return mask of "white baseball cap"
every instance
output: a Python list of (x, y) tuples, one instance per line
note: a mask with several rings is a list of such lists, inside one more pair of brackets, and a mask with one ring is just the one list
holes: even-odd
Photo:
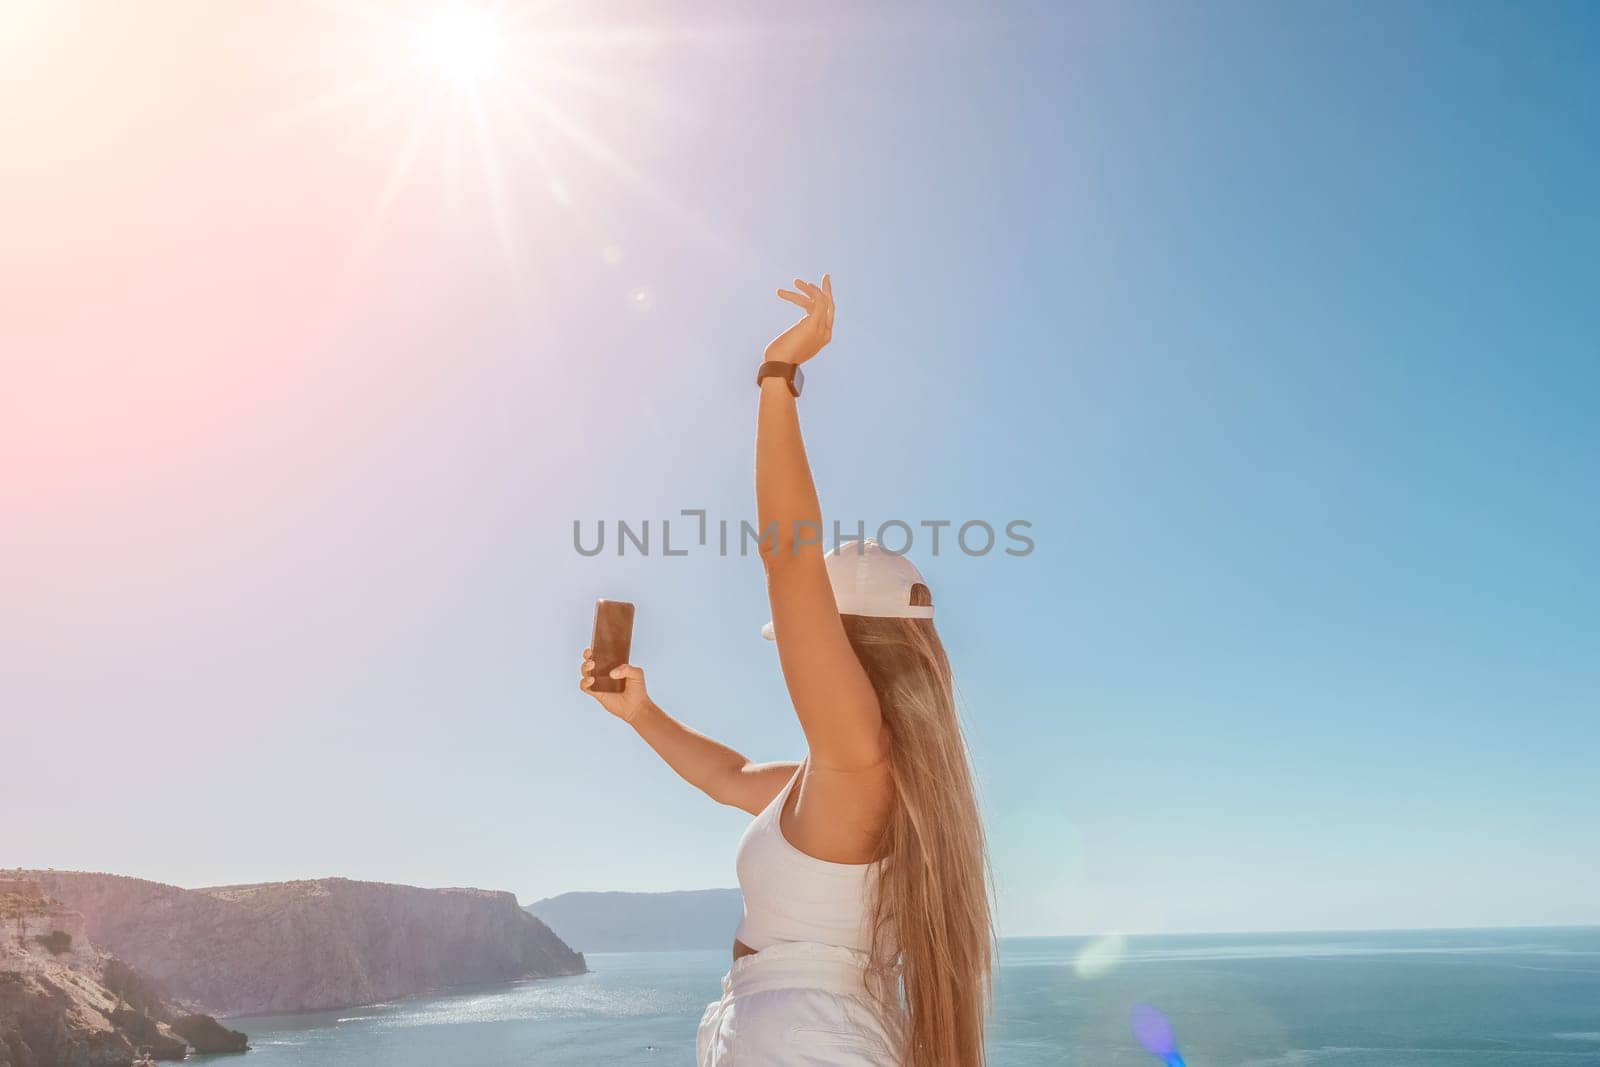
[[(913, 587), (927, 585), (917, 568), (904, 556), (890, 553), (874, 539), (843, 541), (823, 557), (838, 610), (841, 614), (886, 618), (932, 618), (934, 610), (931, 604), (913, 605)], [(775, 641), (773, 626), (770, 621), (761, 628), (762, 637)]]

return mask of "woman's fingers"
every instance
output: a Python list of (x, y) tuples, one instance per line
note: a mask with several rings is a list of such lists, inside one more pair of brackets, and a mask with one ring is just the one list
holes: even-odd
[(810, 311), (816, 315), (820, 327), (825, 336), (831, 337), (834, 309), (831, 281), (831, 275), (824, 273), (821, 286), (814, 285), (801, 279), (796, 279), (796, 285), (813, 298)]
[(581, 657), (582, 659), (587, 660), (592, 659), (593, 653), (592, 648), (586, 647), (583, 651)]
[(592, 676), (586, 674), (580, 679), (579, 688), (586, 692), (592, 687), (594, 680)]
[(626, 679), (643, 681), (644, 673), (642, 669), (630, 664), (624, 664), (608, 672), (612, 679)]
[(831, 341), (834, 315), (831, 275), (824, 273), (820, 287), (802, 278), (794, 278), (795, 289), (778, 289), (777, 294), (780, 298), (803, 309), (806, 314), (804, 319), (794, 325), (784, 336), (788, 338), (806, 337), (810, 343), (811, 351), (806, 355), (814, 355), (816, 351)]

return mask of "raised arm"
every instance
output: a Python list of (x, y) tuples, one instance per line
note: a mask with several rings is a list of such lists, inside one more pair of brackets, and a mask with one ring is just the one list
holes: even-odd
[[(878, 699), (846, 636), (825, 569), (820, 507), (801, 434), (796, 400), (784, 379), (769, 376), (761, 382), (756, 451), (756, 496), (774, 633), (785, 680), (808, 743), (813, 764), (846, 771), (871, 767), (884, 759), (887, 751)], [(800, 364), (814, 357), (831, 338), (834, 314), (831, 279), (825, 274), (819, 287), (796, 278), (797, 291), (779, 290), (778, 296), (804, 309), (806, 316), (768, 345), (765, 359)]]
[(651, 700), (646, 691), (643, 670), (628, 664), (613, 670), (612, 677), (624, 680), (623, 693), (592, 692), (594, 665), (590, 649), (584, 649), (580, 688), (594, 697), (607, 711), (630, 725), (680, 777), (721, 804), (737, 807), (753, 814), (758, 814), (787, 783), (799, 765), (795, 762), (754, 763), (740, 753), (676, 720)]

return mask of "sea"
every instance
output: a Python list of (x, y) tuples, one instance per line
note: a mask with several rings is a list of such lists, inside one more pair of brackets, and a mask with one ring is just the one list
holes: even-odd
[[(1600, 1064), (1600, 928), (1002, 939), (988, 1047), (993, 1067), (1160, 1065), (1136, 1038), (1131, 1019), (1154, 1010), (1165, 1017), (1187, 1067), (1579, 1067)], [(589, 954), (589, 974), (465, 990), (340, 1012), (230, 1020), (251, 1037), (250, 1067), (496, 1067), (535, 1065), (683, 1067), (694, 1063), (694, 1031), (704, 1006), (719, 995), (728, 951)]]

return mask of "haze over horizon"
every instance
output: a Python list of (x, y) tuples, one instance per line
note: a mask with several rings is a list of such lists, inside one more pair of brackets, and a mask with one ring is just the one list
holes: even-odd
[[(759, 760), (804, 754), (769, 642), (760, 562), (701, 547), (666, 558), (658, 524), (693, 509), (736, 524), (753, 512), (754, 363), (792, 310), (771, 294), (796, 275), (832, 271), (839, 307), (834, 344), (810, 367), (801, 412), (827, 520), (909, 523), (959, 681), (994, 859), (1001, 933), (1407, 929), (1600, 924), (1600, 796), (1592, 769), (1600, 744), (1600, 299), (1600, 6), (1018, 4), (992, 17), (955, 4), (811, 8), (737, 2), (506, 6), (504, 34), (481, 81), (416, 38), (430, 4), (174, 5), (167, 20), (104, 0), (0, 4), (0, 136), (11, 146), (0, 188), (0, 865), (107, 871), (192, 887), (322, 877), (511, 890), (524, 903), (563, 892), (728, 886), (746, 816), (697, 795), (575, 687), (596, 596), (636, 601), (635, 657), (663, 707)], [(1029, 522), (1030, 555), (963, 555), (951, 539), (964, 521)], [(653, 524), (652, 554), (574, 551), (573, 525)], [(937, 556), (923, 522), (951, 520)]]
[[(1028, 938), (1035, 937), (1100, 938), (1113, 934), (1127, 937), (1261, 935), (1407, 932), (1540, 929), (1600, 929), (1600, 923), (1578, 922), (1574, 923), (1512, 923), (1459, 926), (1422, 925), (1403, 927), (1361, 926), (1269, 929), (1172, 929), (1166, 930), (1086, 929), (1001, 933), (1002, 937)], [(570, 895), (666, 895), (737, 891), (737, 885), (683, 889), (647, 890), (607, 890), (601, 889), (567, 890), (530, 900), (519, 897), (518, 904), (526, 910), (549, 899)], [(334, 879), (363, 881), (367, 879), (350, 879), (344, 875), (321, 875), (289, 879), (279, 879), (256, 883), (221, 883), (178, 887), (193, 890), (220, 889), (234, 886)], [(469, 888), (500, 891), (503, 887), (442, 884), (419, 888), (440, 889)], [(135, 878), (142, 877), (124, 872), (84, 871), (76, 873), (112, 874)], [(0, 878), (9, 872), (41, 869), (25, 867), (0, 868)]]

